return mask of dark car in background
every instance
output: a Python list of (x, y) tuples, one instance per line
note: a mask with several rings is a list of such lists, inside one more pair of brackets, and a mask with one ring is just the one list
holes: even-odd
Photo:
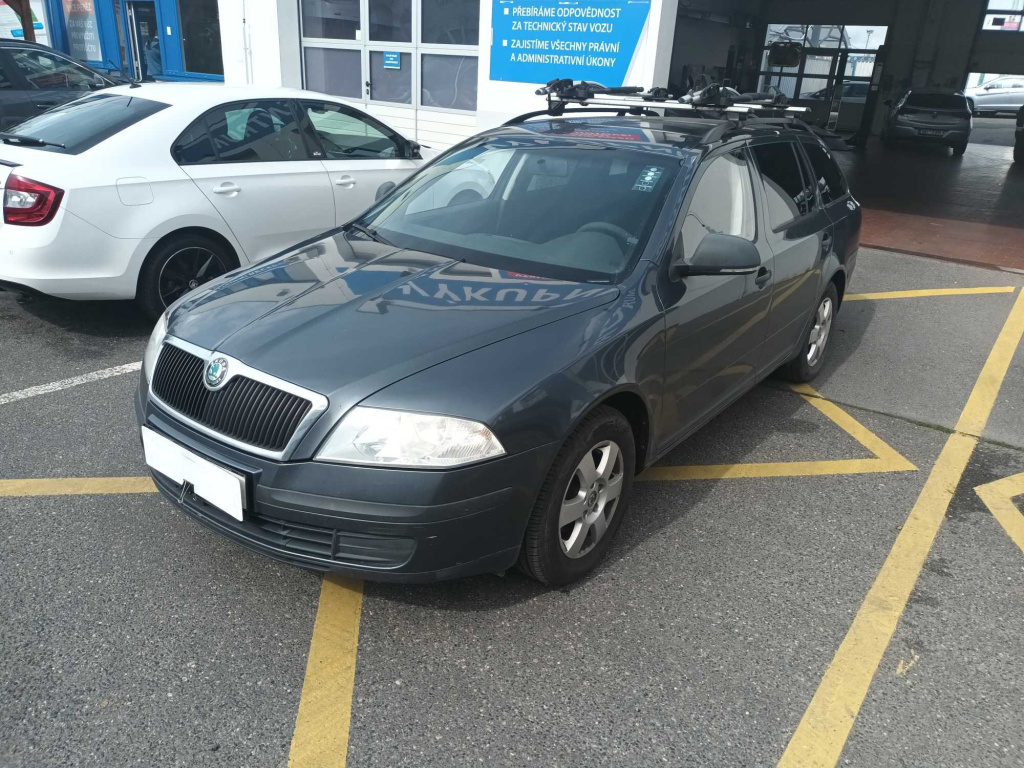
[(973, 112), (964, 93), (941, 90), (910, 90), (896, 101), (887, 100), (883, 103), (889, 108), (881, 128), (881, 138), (886, 147), (892, 147), (898, 142), (920, 143), (944, 145), (952, 148), (954, 155), (963, 155), (967, 148), (973, 124)]
[(0, 131), (8, 131), (16, 125), (49, 109), (76, 99), (86, 93), (116, 85), (115, 80), (51, 48), (35, 43), (0, 38)]
[[(634, 478), (780, 366), (795, 381), (810, 381), (823, 367), (834, 319), (857, 258), (861, 212), (830, 152), (813, 134), (786, 121), (589, 115), (528, 119), (480, 134), (448, 151), (353, 222), (275, 257), (217, 279), (186, 296), (161, 317), (148, 345), (135, 403), (147, 461), (159, 490), (185, 513), (235, 541), (291, 563), (379, 580), (426, 581), (504, 570), (515, 565), (547, 585), (567, 584), (590, 572), (605, 555), (627, 512)], [(462, 174), (478, 183), (483, 167), (490, 181), (457, 200), (433, 190), (456, 188)]]

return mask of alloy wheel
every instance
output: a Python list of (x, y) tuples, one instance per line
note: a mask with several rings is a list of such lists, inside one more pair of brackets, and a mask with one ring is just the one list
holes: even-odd
[(813, 368), (822, 358), (829, 337), (833, 315), (832, 299), (826, 296), (821, 302), (816, 312), (815, 323), (811, 330), (809, 337), (809, 345), (807, 353), (807, 363)]
[(160, 299), (165, 307), (169, 306), (184, 294), (229, 271), (221, 256), (202, 246), (190, 246), (176, 251), (162, 265), (158, 279), (158, 288)]
[(559, 518), (559, 538), (562, 552), (570, 558), (576, 559), (584, 556), (592, 550), (605, 534), (616, 511), (622, 490), (624, 476), (622, 452), (614, 441), (603, 441), (592, 448), (582, 457), (571, 478), (564, 493)]

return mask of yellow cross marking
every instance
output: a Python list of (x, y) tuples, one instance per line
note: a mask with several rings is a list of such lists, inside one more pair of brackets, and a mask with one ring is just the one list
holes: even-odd
[(736, 478), (758, 478), (837, 475), (908, 471), (917, 469), (913, 464), (837, 405), (826, 400), (809, 385), (791, 385), (793, 390), (873, 454), (875, 458), (807, 461), (675, 466), (656, 466), (646, 469), (637, 479), (643, 481), (666, 480), (670, 481)]
[(847, 294), (842, 301), (852, 301), (912, 298), (939, 297), (961, 295), (969, 295), (1011, 293), (1017, 291), (1015, 286), (1000, 286), (998, 287), (954, 288), (911, 290), (851, 294)]
[(1024, 553), (1024, 516), (1014, 503), (1013, 499), (1018, 496), (1024, 495), (1024, 472), (1009, 477), (976, 487), (975, 491), (1007, 533)]

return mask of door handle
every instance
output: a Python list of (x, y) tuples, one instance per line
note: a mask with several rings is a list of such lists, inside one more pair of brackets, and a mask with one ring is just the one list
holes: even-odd
[(826, 255), (830, 252), (833, 243), (833, 239), (832, 235), (827, 232), (823, 234), (822, 243), (822, 253)]
[(334, 185), (348, 189), (354, 187), (356, 183), (356, 179), (349, 175), (343, 175), (334, 180)]
[(241, 191), (240, 187), (230, 182), (226, 182), (215, 188), (212, 191), (216, 194), (227, 196), (234, 196)]
[(758, 272), (754, 280), (755, 284), (759, 289), (763, 289), (769, 282), (772, 276), (772, 271), (764, 267), (761, 267)]

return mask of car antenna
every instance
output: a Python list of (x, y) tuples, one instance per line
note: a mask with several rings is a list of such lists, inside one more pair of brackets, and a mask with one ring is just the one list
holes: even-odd
[(124, 63), (122, 62), (120, 69), (120, 72), (124, 78), (128, 81), (130, 89), (138, 88), (142, 87), (140, 83), (134, 79), (128, 76)]

